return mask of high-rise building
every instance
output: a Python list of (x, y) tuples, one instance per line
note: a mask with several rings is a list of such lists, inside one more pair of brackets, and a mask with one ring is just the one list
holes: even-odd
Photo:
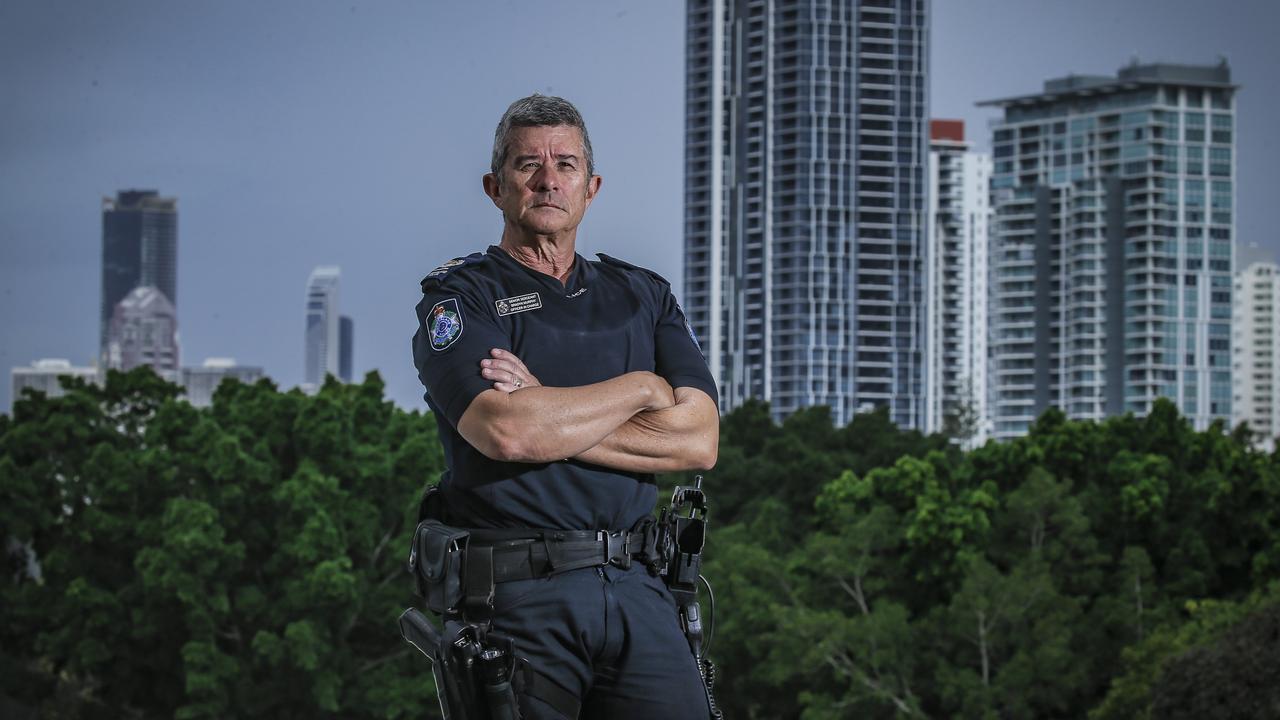
[(43, 359), (35, 361), (30, 367), (11, 367), (12, 403), (20, 401), (22, 390), (29, 388), (43, 393), (49, 397), (60, 397), (66, 393), (59, 379), (63, 376), (70, 376), (94, 383), (100, 382), (100, 375), (97, 367), (75, 367), (67, 359)]
[(117, 304), (137, 286), (151, 286), (159, 289), (170, 302), (176, 305), (177, 219), (176, 199), (160, 197), (157, 191), (145, 190), (118, 191), (116, 199), (104, 198), (102, 204), (103, 240), (99, 355), (106, 353), (110, 319)]
[(105, 362), (106, 368), (127, 371), (143, 365), (152, 367), (158, 375), (172, 382), (178, 382), (180, 357), (176, 311), (173, 305), (159, 289), (151, 286), (136, 287), (116, 304), (109, 326)]
[(750, 397), (768, 400), (777, 418), (809, 405), (828, 404), (837, 423), (846, 423), (859, 410), (886, 405), (895, 423), (916, 428), (924, 423), (924, 300), (929, 4), (926, 0), (690, 0), (687, 4), (684, 300), (688, 318), (702, 345), (721, 392), (721, 409), (727, 412)]
[(1233, 380), (1232, 427), (1246, 421), (1259, 440), (1259, 445), (1269, 452), (1274, 449), (1276, 437), (1280, 432), (1280, 322), (1277, 301), (1280, 296), (1280, 267), (1276, 263), (1252, 263), (1236, 276), (1234, 289), (1233, 338)]
[(231, 378), (247, 384), (253, 383), (264, 376), (262, 368), (253, 366), (239, 366), (233, 358), (207, 358), (201, 367), (182, 368), (182, 383), (188, 403), (197, 407), (206, 407), (212, 404), (213, 394), (224, 379)]
[(1051, 405), (1063, 409), (1069, 417), (1087, 419), (1128, 412), (1144, 414), (1158, 397), (1170, 397), (1197, 428), (1205, 428), (1215, 418), (1231, 418), (1231, 334), (1235, 163), (1234, 124), (1235, 90), (1228, 66), (1144, 65), (1134, 63), (1116, 76), (1071, 76), (1046, 82), (1042, 92), (983, 103), (1004, 108), (1004, 119), (994, 128), (992, 189), (996, 226), (993, 233), (992, 389), (995, 436), (1010, 437), (1024, 433), (1034, 418)]
[(314, 269), (308, 280), (306, 297), (305, 364), (304, 384), (316, 389), (323, 384), (327, 374), (339, 375), (340, 346), (339, 329), (340, 325), (338, 308), (339, 294), (340, 268), (333, 266), (322, 266)]
[(344, 382), (348, 383), (352, 382), (353, 364), (354, 324), (352, 319), (348, 316), (342, 315), (339, 321), (339, 352), (338, 377)]
[(963, 120), (932, 120), (928, 202), (928, 277), (926, 293), (929, 314), (926, 365), (926, 415), (923, 431), (957, 434), (970, 444), (981, 443), (987, 433), (987, 331), (988, 255), (990, 154), (974, 152), (966, 141)]

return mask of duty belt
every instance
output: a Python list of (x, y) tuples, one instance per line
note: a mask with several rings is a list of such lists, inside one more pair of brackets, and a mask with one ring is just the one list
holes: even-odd
[(478, 560), (483, 565), (491, 552), (492, 579), (495, 583), (544, 577), (581, 568), (611, 564), (624, 569), (629, 568), (633, 557), (646, 561), (653, 546), (653, 533), (646, 528), (635, 531), (570, 531), (552, 530), (538, 531), (472, 530), (467, 552), (468, 565)]

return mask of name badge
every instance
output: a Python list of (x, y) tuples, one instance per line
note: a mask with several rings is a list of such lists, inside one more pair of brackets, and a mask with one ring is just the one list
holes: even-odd
[(497, 313), (500, 317), (538, 309), (542, 307), (539, 293), (533, 293), (501, 299), (495, 302)]

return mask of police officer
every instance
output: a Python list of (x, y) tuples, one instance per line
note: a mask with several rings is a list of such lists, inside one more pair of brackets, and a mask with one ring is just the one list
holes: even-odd
[[(536, 94), (512, 103), (496, 129), (490, 172), (483, 177), (483, 189), (503, 215), (501, 243), (434, 269), (424, 280), (414, 345), (415, 363), (440, 430), (448, 470), (440, 485), (449, 524), (508, 538), (533, 529), (528, 558), (556, 558), (558, 538), (624, 536), (649, 518), (657, 499), (653, 473), (712, 468), (718, 451), (717, 392), (705, 361), (668, 283), (656, 274), (604, 255), (589, 261), (575, 251), (577, 227), (601, 187), (584, 121), (575, 107), (564, 99)], [(707, 718), (708, 706), (693, 657), (679, 624), (674, 601), (659, 577), (615, 554), (612, 560), (564, 571), (535, 559), (525, 579), (497, 580), (492, 605), (493, 628), (514, 638), (516, 651), (561, 694), (576, 701), (584, 718)], [(576, 709), (537, 692), (520, 699), (526, 718), (568, 718)]]

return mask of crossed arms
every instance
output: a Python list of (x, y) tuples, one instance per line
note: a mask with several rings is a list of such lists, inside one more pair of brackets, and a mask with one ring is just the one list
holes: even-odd
[(482, 376), (494, 382), (494, 387), (475, 396), (456, 426), (463, 438), (483, 454), (495, 460), (534, 463), (573, 458), (625, 471), (650, 473), (710, 469), (717, 459), (719, 415), (714, 401), (702, 390), (689, 387), (672, 388), (664, 379), (650, 372), (636, 371), (590, 385), (575, 387), (543, 387), (514, 354), (496, 349), (482, 363)]

